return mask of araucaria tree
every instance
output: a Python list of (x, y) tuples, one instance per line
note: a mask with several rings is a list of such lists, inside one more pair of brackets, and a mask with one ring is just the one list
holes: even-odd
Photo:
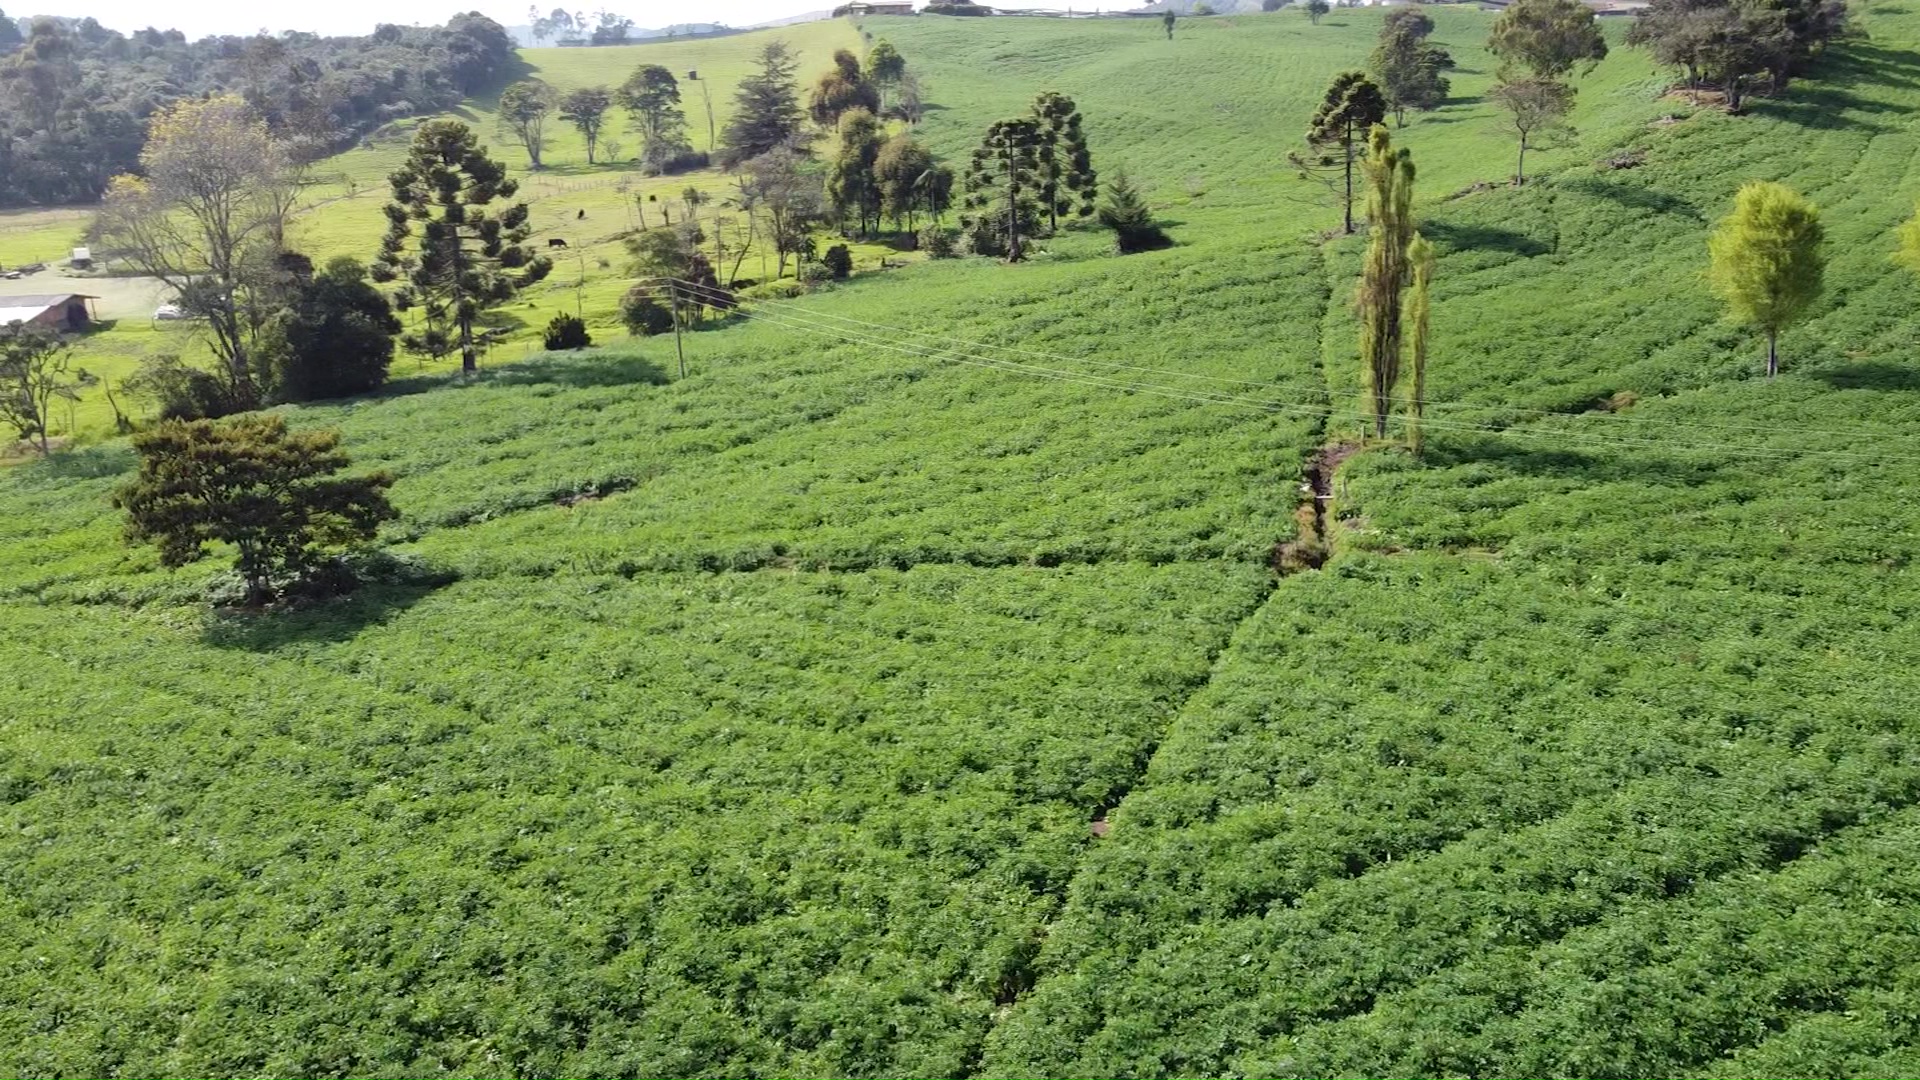
[(50, 452), (50, 411), (55, 401), (77, 401), (78, 391), (96, 381), (85, 369), (70, 370), (70, 353), (57, 334), (44, 328), (15, 322), (0, 328), (0, 421), (12, 429), (22, 441), (31, 443), (43, 456)]
[(1566, 84), (1549, 79), (1523, 76), (1497, 83), (1488, 95), (1506, 111), (1509, 125), (1518, 138), (1518, 154), (1514, 184), (1519, 187), (1525, 183), (1524, 162), (1527, 151), (1539, 145), (1545, 135), (1566, 133), (1564, 120), (1572, 105), (1574, 90)]
[(1488, 50), (1501, 60), (1503, 72), (1526, 72), (1536, 79), (1560, 81), (1579, 68), (1589, 69), (1607, 55), (1607, 42), (1596, 24), (1594, 9), (1576, 0), (1515, 0), (1494, 22), (1487, 45)]
[(1409, 279), (1408, 249), (1414, 235), (1411, 205), (1415, 170), (1407, 149), (1393, 149), (1387, 127), (1377, 124), (1371, 129), (1369, 152), (1363, 163), (1368, 186), (1368, 244), (1355, 303), (1360, 323), (1360, 347), (1365, 385), (1376, 436), (1384, 439), (1402, 363), (1403, 329), (1403, 291)]
[(579, 131), (585, 141), (588, 163), (594, 164), (606, 114), (612, 103), (612, 94), (604, 85), (572, 90), (559, 100), (558, 116)]
[(763, 47), (756, 58), (757, 71), (739, 84), (736, 94), (735, 112), (722, 135), (721, 162), (729, 168), (759, 156), (779, 146), (791, 144), (800, 136), (804, 114), (800, 106), (795, 82), (796, 60), (783, 41), (774, 40)]
[(681, 97), (677, 80), (666, 67), (651, 64), (638, 67), (614, 94), (614, 101), (629, 113), (634, 129), (642, 136), (642, 159), (657, 164), (663, 162), (687, 146), (684, 132), (686, 124), (680, 105)]
[(1330, 170), (1340, 176), (1345, 233), (1353, 234), (1354, 168), (1363, 150), (1367, 132), (1384, 121), (1387, 111), (1387, 102), (1380, 88), (1365, 73), (1354, 71), (1337, 76), (1309, 124), (1306, 141), (1320, 153), (1311, 158), (1295, 153), (1289, 159), (1306, 176), (1313, 176)]
[[(551, 262), (526, 247), (528, 212), (523, 202), (492, 214), (487, 208), (498, 199), (512, 198), (518, 187), (500, 163), (489, 158), (465, 123), (445, 119), (426, 122), (417, 131), (407, 158), (390, 177), (394, 200), (385, 208), (389, 226), (371, 275), (379, 282), (405, 276), (394, 300), (403, 312), (416, 304), (424, 308), (426, 331), (405, 339), (409, 348), (437, 356), (458, 349), (465, 373), (476, 371), (480, 340), (474, 329), (480, 312), (509, 301), (520, 289), (547, 276)], [(421, 226), (416, 252), (407, 253), (415, 222)]]
[(1072, 98), (1050, 91), (1040, 95), (1032, 106), (1043, 140), (1039, 155), (1037, 178), (1039, 184), (1038, 199), (1048, 215), (1050, 231), (1058, 231), (1060, 214), (1071, 213), (1083, 218), (1092, 214), (1098, 187), (1083, 129), (1082, 117)]
[(141, 461), (136, 479), (116, 493), (114, 504), (128, 512), (126, 535), (129, 543), (154, 543), (164, 566), (179, 567), (202, 558), (207, 542), (226, 542), (236, 547), (236, 567), (246, 582), (248, 604), (258, 605), (275, 598), (275, 579), (297, 578), (318, 567), (330, 550), (372, 539), (380, 523), (398, 516), (384, 494), (393, 478), (384, 472), (355, 477), (336, 476), (348, 463), (335, 431), (289, 432), (281, 415), (257, 414), (220, 421), (166, 421), (132, 439)]
[(1394, 9), (1383, 22), (1381, 35), (1370, 60), (1370, 65), (1396, 118), (1396, 124), (1404, 125), (1404, 112), (1410, 108), (1423, 111), (1437, 108), (1446, 98), (1451, 85), (1442, 73), (1455, 65), (1449, 53), (1425, 40), (1435, 27), (1430, 17), (1415, 8)]
[(1423, 423), (1426, 398), (1426, 368), (1430, 343), (1431, 284), (1437, 260), (1434, 245), (1418, 232), (1414, 232), (1406, 251), (1411, 273), (1405, 320), (1410, 326), (1413, 381), (1408, 400), (1408, 434), (1410, 448), (1417, 457), (1423, 450)]
[(1719, 223), (1708, 240), (1711, 259), (1710, 282), (1734, 319), (1762, 330), (1767, 338), (1766, 374), (1770, 378), (1778, 373), (1778, 334), (1800, 318), (1822, 290), (1824, 273), (1823, 232), (1816, 207), (1793, 190), (1774, 182), (1749, 182), (1738, 191), (1733, 212)]
[(524, 80), (512, 84), (503, 91), (499, 100), (497, 118), (500, 128), (523, 146), (529, 156), (531, 168), (538, 170), (542, 167), (542, 154), (546, 144), (544, 125), (555, 107), (555, 95), (550, 86), (538, 80)]
[(962, 225), (971, 237), (975, 254), (1003, 254), (1007, 262), (1018, 262), (1026, 257), (1026, 240), (1033, 235), (1038, 219), (1037, 192), (1040, 152), (1046, 140), (1037, 121), (1029, 116), (999, 121), (989, 128), (979, 148), (974, 152), (966, 178), (967, 191)]
[(182, 305), (205, 320), (212, 350), (225, 368), (228, 395), (243, 408), (258, 397), (251, 357), (264, 312), (254, 295), (272, 275), (274, 237), (283, 234), (288, 204), (277, 197), (291, 167), (283, 148), (270, 134), (264, 121), (239, 96), (220, 97), (183, 101), (153, 116), (141, 160), (145, 176), (122, 175), (112, 179), (96, 225), (102, 246), (144, 274), (160, 280), (182, 298)]

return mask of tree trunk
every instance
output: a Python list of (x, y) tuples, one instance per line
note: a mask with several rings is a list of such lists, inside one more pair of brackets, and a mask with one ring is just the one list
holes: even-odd
[(1768, 334), (1768, 345), (1766, 375), (1770, 379), (1774, 378), (1778, 371), (1777, 331), (1769, 329)]
[(1515, 186), (1523, 186), (1525, 181), (1524, 168), (1524, 160), (1527, 148), (1527, 138), (1523, 134), (1520, 139)]
[(1353, 171), (1354, 161), (1352, 131), (1349, 126), (1348, 137), (1345, 143), (1345, 189), (1344, 212), (1344, 232), (1351, 236), (1355, 231), (1352, 212), (1353, 202)]

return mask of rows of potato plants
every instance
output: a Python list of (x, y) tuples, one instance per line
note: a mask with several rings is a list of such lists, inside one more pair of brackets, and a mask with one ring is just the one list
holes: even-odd
[(8, 606), (9, 632), (33, 643), (3, 674), (9, 754), (0, 777), (0, 1068), (25, 1073), (957, 1073), (969, 1070), (997, 1008), (1031, 985), (1034, 955), (1099, 814), (1130, 787), (1175, 710), (1267, 588), (1260, 570), (1227, 565), (1109, 566), (988, 571), (942, 566), (855, 575), (769, 573), (460, 583), (413, 593), (374, 590), (285, 622), (181, 624), (171, 608), (143, 615), (80, 607)]

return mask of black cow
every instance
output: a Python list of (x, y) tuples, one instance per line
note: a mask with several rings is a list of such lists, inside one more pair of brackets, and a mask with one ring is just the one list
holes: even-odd
[(576, 216), (576, 220), (583, 220), (586, 216), (584, 209), (579, 209)]
[(559, 238), (549, 238), (547, 241), (549, 248), (563, 249), (568, 247), (568, 243), (565, 239)]

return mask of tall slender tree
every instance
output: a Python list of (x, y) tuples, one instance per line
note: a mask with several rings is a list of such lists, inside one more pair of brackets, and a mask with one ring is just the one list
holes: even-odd
[(883, 201), (875, 167), (884, 144), (884, 128), (872, 113), (864, 109), (854, 109), (840, 118), (838, 129), (838, 144), (826, 179), (826, 197), (844, 224), (849, 212), (857, 218), (859, 230), (864, 233), (877, 228)]
[(1057, 231), (1060, 214), (1071, 213), (1083, 218), (1092, 214), (1098, 187), (1083, 129), (1081, 114), (1072, 98), (1049, 90), (1035, 100), (1032, 110), (1042, 136), (1037, 175), (1039, 201), (1048, 215), (1050, 231)]
[(680, 107), (681, 97), (678, 83), (670, 70), (656, 63), (639, 66), (613, 94), (615, 103), (628, 112), (634, 129), (642, 136), (642, 157), (657, 161), (665, 156), (669, 148), (678, 146), (684, 142), (685, 117)]
[(1408, 403), (1408, 427), (1410, 447), (1417, 457), (1423, 450), (1423, 424), (1426, 399), (1426, 371), (1430, 342), (1431, 285), (1437, 261), (1434, 245), (1416, 230), (1407, 248), (1407, 258), (1410, 265), (1411, 279), (1407, 303), (1406, 321), (1411, 327), (1411, 355), (1413, 370), (1413, 381)]
[(1541, 145), (1544, 137), (1552, 135), (1568, 135), (1564, 120), (1571, 108), (1575, 92), (1567, 84), (1549, 79), (1521, 76), (1496, 83), (1488, 95), (1506, 111), (1509, 126), (1518, 138), (1518, 155), (1514, 184), (1519, 187), (1525, 183), (1524, 161), (1528, 150)]
[(1718, 224), (1708, 241), (1711, 258), (1710, 281), (1735, 319), (1764, 331), (1767, 340), (1766, 373), (1770, 379), (1779, 371), (1778, 334), (1800, 318), (1822, 291), (1825, 259), (1822, 248), (1824, 233), (1816, 206), (1792, 190), (1774, 182), (1749, 182), (1738, 191), (1732, 213)]
[(867, 81), (874, 85), (881, 95), (881, 114), (885, 116), (888, 92), (897, 88), (906, 74), (906, 62), (895, 46), (883, 39), (876, 42), (869, 51), (864, 64), (864, 74)]
[[(382, 282), (405, 278), (394, 299), (400, 311), (419, 305), (426, 316), (426, 330), (402, 340), (413, 350), (438, 355), (458, 350), (464, 373), (475, 372), (481, 340), (475, 328), (481, 312), (507, 302), (521, 289), (546, 277), (552, 263), (523, 244), (529, 234), (527, 205), (517, 202), (495, 213), (488, 209), (496, 200), (512, 198), (518, 187), (500, 163), (490, 158), (466, 124), (442, 118), (419, 126), (407, 157), (390, 178), (393, 199), (384, 210), (390, 224), (370, 276)], [(409, 254), (414, 222), (421, 223), (416, 248)]]
[(1388, 128), (1378, 123), (1371, 129), (1368, 154), (1363, 163), (1368, 186), (1368, 243), (1356, 305), (1360, 323), (1360, 352), (1376, 437), (1384, 438), (1402, 365), (1403, 345), (1403, 290), (1409, 277), (1408, 250), (1413, 234), (1411, 203), (1415, 172), (1410, 153), (1405, 148), (1393, 149)]
[(1364, 72), (1350, 71), (1335, 78), (1309, 125), (1306, 141), (1319, 152), (1311, 157), (1295, 153), (1288, 158), (1304, 176), (1317, 176), (1329, 171), (1338, 175), (1342, 201), (1344, 232), (1353, 234), (1354, 168), (1364, 150), (1367, 132), (1386, 118), (1387, 102), (1380, 88)]

